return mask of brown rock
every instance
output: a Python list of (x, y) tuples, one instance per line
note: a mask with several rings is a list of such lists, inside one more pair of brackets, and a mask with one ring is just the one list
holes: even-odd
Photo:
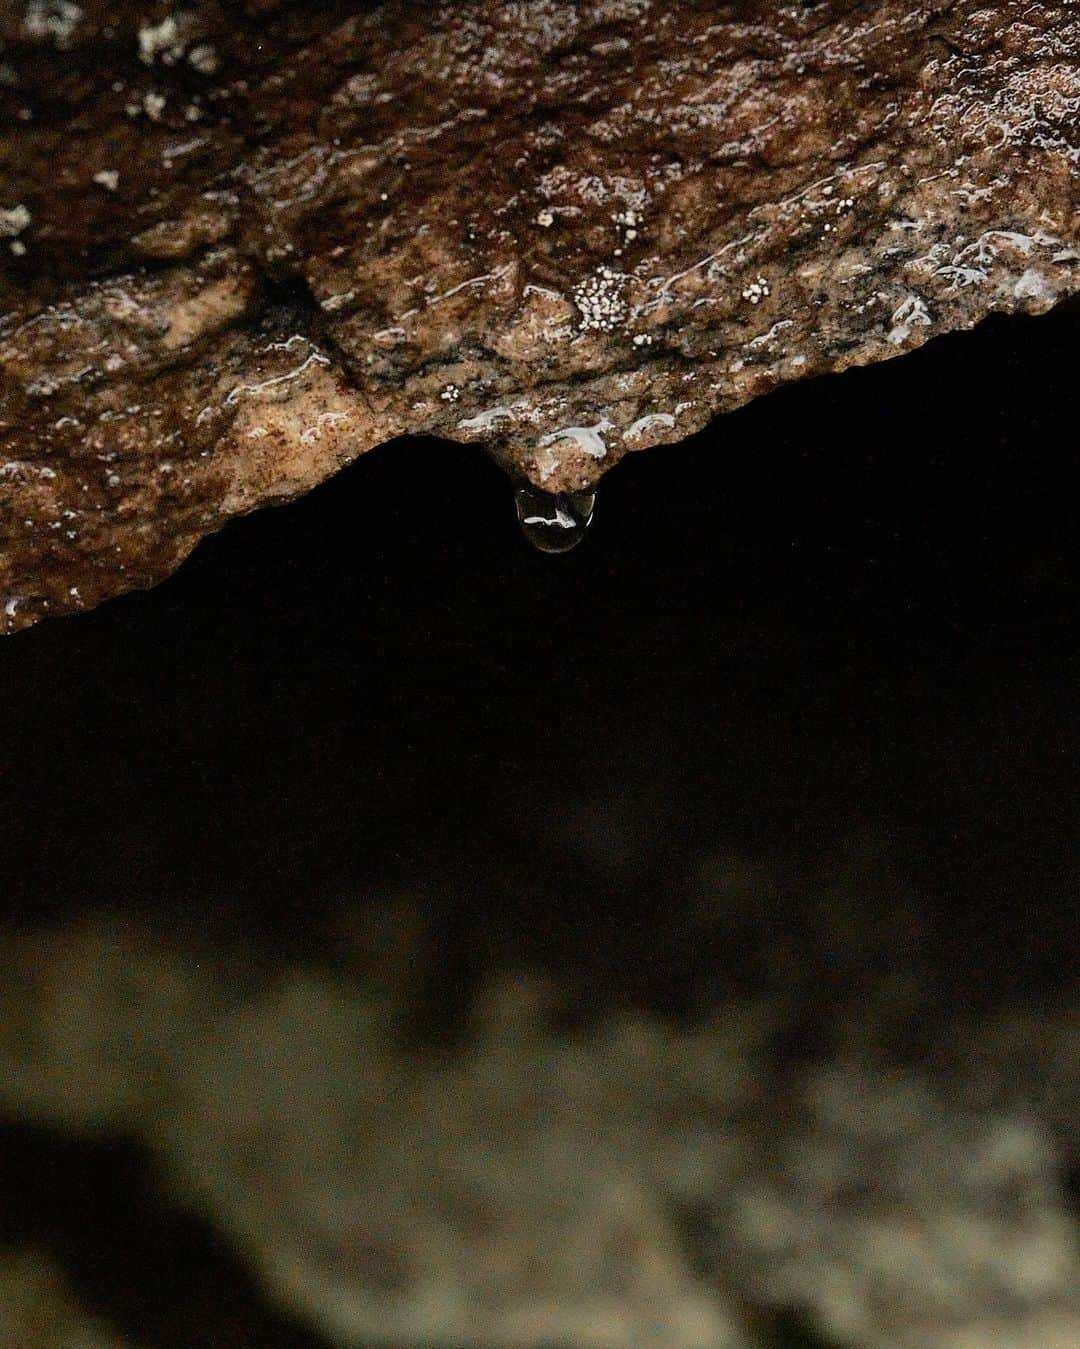
[(1068, 0), (825, 0), (813, 5), (640, 0), (473, 0), (469, 3), (234, 7), (212, 0), (134, 11), (111, 0), (0, 0), (0, 631), (158, 581), (228, 517), (302, 492), (369, 448), (407, 430), (485, 444), (511, 469), (550, 491), (588, 488), (627, 451), (684, 438), (715, 416), (791, 379), (883, 359), (997, 311), (1044, 311), (1080, 285), (1076, 172), (1080, 146), (1080, 14)]

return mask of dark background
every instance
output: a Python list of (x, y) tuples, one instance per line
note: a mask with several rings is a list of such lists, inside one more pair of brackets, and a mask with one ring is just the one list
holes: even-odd
[(1076, 510), (1079, 309), (1040, 319), (996, 319), (897, 361), (789, 388), (721, 420), (691, 441), (628, 458), (602, 483), (594, 526), (577, 552), (556, 558), (532, 552), (518, 532), (508, 482), (477, 449), (424, 440), (402, 440), (372, 453), (300, 502), (233, 523), (160, 588), (28, 631), (0, 645), (2, 876), (6, 904), (36, 913), (96, 899), (181, 903), (196, 913), (226, 891), (275, 924), (328, 888), (354, 885), (449, 838), (479, 855), (531, 808), (583, 789), (618, 796), (621, 783), (645, 776), (670, 785), (669, 803), (688, 839), (707, 832), (750, 848), (814, 849), (858, 820), (880, 817), (910, 835), (914, 857), (950, 903), (985, 905), (1071, 883), (1076, 855), (1078, 628)]

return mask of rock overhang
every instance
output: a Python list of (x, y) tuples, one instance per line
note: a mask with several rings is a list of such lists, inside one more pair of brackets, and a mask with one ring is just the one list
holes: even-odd
[(297, 7), (261, 2), (236, 11), (201, 0), (142, 19), (109, 0), (74, 5), (7, 4), (0, 12), (0, 588), (0, 625), (9, 630), (163, 579), (204, 536), (238, 514), (303, 493), (370, 448), (409, 431), (483, 445), (513, 474), (548, 492), (587, 492), (627, 453), (686, 438), (712, 419), (786, 382), (889, 358), (997, 312), (1042, 312), (1080, 288), (1080, 13), (1065, 1), (990, 4), (972, 0), (657, 5), (649, 0), (471, 0), (466, 4)]

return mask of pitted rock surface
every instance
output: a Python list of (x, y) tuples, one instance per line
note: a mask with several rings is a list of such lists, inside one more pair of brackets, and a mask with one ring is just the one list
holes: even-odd
[(512, 471), (551, 491), (589, 488), (628, 451), (679, 441), (712, 419), (788, 381), (887, 358), (997, 311), (1042, 312), (1080, 287), (1080, 11), (1068, 0), (823, 0), (816, 4), (521, 0), (304, 6), (266, 0), (124, 7), (110, 0), (0, 0), (0, 631), (162, 580), (202, 537), (233, 516), (304, 492), (369, 448), (408, 431), (482, 443)]

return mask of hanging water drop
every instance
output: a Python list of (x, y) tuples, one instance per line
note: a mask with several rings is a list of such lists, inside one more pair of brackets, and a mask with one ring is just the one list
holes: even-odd
[(556, 554), (568, 552), (580, 543), (593, 518), (596, 496), (595, 492), (561, 493), (547, 493), (526, 483), (516, 488), (515, 495), (518, 520), (528, 541), (541, 552)]

